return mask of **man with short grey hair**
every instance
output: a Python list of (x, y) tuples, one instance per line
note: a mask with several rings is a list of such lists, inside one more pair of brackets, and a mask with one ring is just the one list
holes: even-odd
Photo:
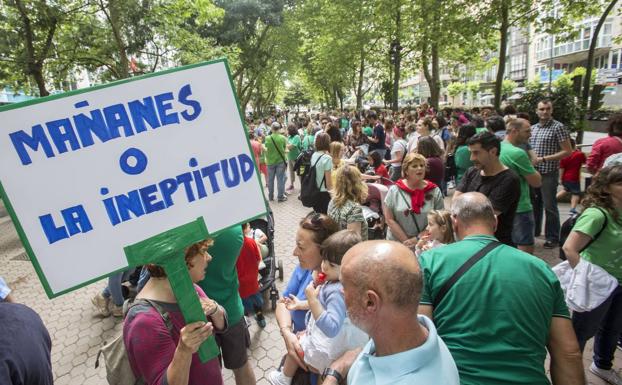
[(421, 257), (421, 266), (424, 276), (424, 287), (419, 312), (433, 319), (440, 337), (445, 341), (457, 365), (462, 385), (493, 385), (505, 383), (520, 384), (549, 384), (544, 368), (547, 348), (551, 357), (550, 378), (555, 385), (581, 385), (585, 383), (581, 355), (558, 279), (545, 262), (533, 256), (499, 242), (494, 236), (496, 221), (493, 207), (487, 197), (477, 192), (468, 192), (455, 197), (452, 206), (452, 223), (458, 242), (424, 252)]
[[(383, 240), (362, 242), (351, 248), (343, 257), (340, 277), (343, 287), (348, 314), (352, 322), (372, 337), (355, 359), (347, 375), (348, 384), (364, 385), (391, 384), (397, 385), (428, 384), (459, 385), (457, 369), (453, 359), (429, 318), (417, 314), (422, 285), (422, 275), (417, 259), (410, 249), (397, 242)], [(345, 369), (334, 363), (324, 373), (324, 385), (343, 383)]]

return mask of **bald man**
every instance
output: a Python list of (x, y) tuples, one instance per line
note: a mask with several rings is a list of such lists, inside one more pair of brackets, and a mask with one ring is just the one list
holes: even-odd
[[(512, 247), (502, 244), (494, 237), (496, 222), (493, 207), (487, 197), (480, 193), (470, 192), (456, 197), (452, 203), (453, 228), (459, 241), (424, 253), (420, 256), (424, 279), (424, 286), (419, 312), (434, 320), (438, 333), (446, 343), (458, 368), (462, 385), (494, 385), (503, 384), (550, 385), (544, 369), (547, 348), (551, 356), (550, 377), (554, 385), (584, 385), (582, 359), (559, 281), (548, 265), (538, 258)], [(484, 255), (446, 290), (441, 290), (457, 271), (462, 269), (475, 254)]]
[[(396, 241), (363, 241), (352, 248), (343, 256), (340, 279), (343, 285), (347, 310), (352, 322), (368, 334), (371, 339), (356, 358), (348, 373), (348, 384), (364, 385), (387, 384), (438, 384), (459, 385), (457, 368), (452, 357), (429, 318), (417, 315), (418, 305), (422, 288), (422, 277), (417, 258), (408, 248)], [(342, 374), (333, 374), (334, 370), (329, 368), (324, 376), (331, 381), (337, 381)]]

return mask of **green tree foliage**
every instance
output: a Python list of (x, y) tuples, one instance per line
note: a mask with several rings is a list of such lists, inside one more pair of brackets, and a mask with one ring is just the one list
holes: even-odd
[(60, 25), (78, 4), (67, 1), (60, 1), (51, 3), (33, 0), (5, 0), (0, 10), (0, 55), (1, 59), (0, 70), (2, 86), (11, 86), (15, 89), (24, 89), (31, 90), (30, 81), (34, 81), (39, 95), (44, 96), (49, 94), (45, 79), (45, 68), (46, 62), (55, 55), (54, 39)]
[(455, 101), (455, 97), (462, 94), (465, 91), (466, 87), (464, 83), (460, 82), (452, 82), (447, 85), (446, 89), (449, 96), (452, 97), (452, 104), (456, 105)]
[(528, 84), (527, 90), (517, 104), (518, 111), (529, 113), (531, 124), (537, 123), (538, 119), (536, 114), (537, 104), (542, 100), (548, 98), (553, 102), (553, 118), (563, 123), (569, 130), (574, 131), (578, 128), (579, 109), (576, 102), (577, 95), (573, 89), (572, 81), (567, 77), (561, 77), (549, 95), (543, 84), (539, 82), (533, 82)]
[(505, 97), (509, 97), (517, 86), (518, 86), (516, 82), (510, 79), (504, 79), (502, 83), (502, 95), (505, 95)]
[(310, 103), (310, 99), (303, 87), (299, 84), (294, 84), (286, 93), (283, 99), (284, 105), (290, 107), (295, 107), (298, 111), (300, 106), (308, 105)]

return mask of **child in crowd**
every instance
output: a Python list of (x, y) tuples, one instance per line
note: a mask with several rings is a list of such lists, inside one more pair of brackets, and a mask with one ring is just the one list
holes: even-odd
[(248, 223), (243, 226), (244, 235), (251, 238), (255, 240), (260, 250), (261, 254), (262, 260), (260, 264), (259, 270), (261, 270), (266, 266), (263, 262), (263, 258), (267, 257), (269, 250), (267, 243), (267, 235), (260, 229), (256, 229), (251, 227), (249, 223)]
[(586, 155), (580, 150), (576, 148), (576, 144), (574, 139), (571, 139), (571, 143), (573, 151), (570, 155), (564, 158), (560, 161), (561, 177), (561, 183), (564, 189), (557, 194), (557, 199), (564, 197), (567, 193), (571, 193), (571, 205), (570, 214), (576, 214), (577, 212), (576, 208), (580, 200), (581, 192), (580, 183), (581, 167), (586, 161)]
[[(259, 284), (258, 279), (259, 265), (262, 259), (257, 242), (251, 237), (245, 236), (241, 250), (236, 263), (239, 283), (239, 292), (244, 308), (246, 314), (254, 313), (258, 325), (263, 328), (267, 325), (262, 311), (263, 305), (263, 300), (261, 292), (259, 290)], [(244, 234), (248, 233), (251, 225), (247, 223), (241, 226)]]
[(426, 230), (420, 237), (419, 241), (416, 245), (415, 253), (418, 258), (425, 251), (451, 243), (455, 242), (454, 233), (451, 218), (451, 213), (446, 210), (432, 210), (427, 214), (428, 224)]
[(375, 152), (371, 152), (368, 156), (368, 160), (374, 169), (375, 176), (382, 178), (379, 182), (386, 186), (390, 186), (393, 185), (388, 172), (379, 153)]
[[(321, 264), (322, 274), (305, 289), (309, 311), (307, 318), (306, 331), (298, 338), (304, 354), (302, 358), (307, 365), (320, 373), (345, 352), (364, 345), (368, 339), (367, 335), (351, 323), (347, 316), (342, 284), (339, 282), (340, 266), (343, 255), (353, 246), (361, 242), (361, 238), (358, 233), (347, 230), (342, 230), (328, 237), (321, 245), (320, 250), (323, 259)], [(272, 385), (290, 385), (293, 377), (298, 367), (296, 362), (291, 357), (286, 357), (281, 371), (273, 371), (269, 373), (268, 379)]]

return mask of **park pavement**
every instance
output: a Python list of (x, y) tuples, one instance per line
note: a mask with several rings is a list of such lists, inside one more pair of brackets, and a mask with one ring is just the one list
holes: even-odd
[[(104, 280), (53, 299), (48, 299), (26, 254), (5, 209), (0, 201), (0, 273), (14, 290), (13, 294), (16, 301), (28, 305), (39, 313), (52, 338), (52, 365), (56, 385), (74, 384), (107, 385), (103, 363), (99, 368), (95, 368), (95, 360), (100, 346), (121, 332), (122, 324), (120, 319), (111, 317), (103, 318), (96, 314), (90, 299), (106, 286)], [(285, 351), (273, 312), (267, 311), (267, 327), (261, 330), (253, 320), (250, 328), (251, 340), (250, 361), (255, 372), (258, 384), (268, 385), (267, 374), (275, 368)], [(292, 253), (295, 242), (295, 233), (299, 220), (310, 210), (301, 206), (300, 201), (296, 199), (297, 190), (290, 195), (288, 201), (282, 203), (270, 202), (275, 218), (275, 248), (277, 257), (283, 261), (285, 279), (289, 277), (297, 262)], [(552, 266), (559, 262), (557, 250), (547, 250), (542, 248), (543, 240), (537, 239), (536, 254)], [(591, 363), (592, 347), (590, 340), (584, 355), (584, 367), (587, 369)], [(599, 385), (606, 384), (586, 370), (588, 384)], [(225, 385), (235, 384), (231, 371), (224, 370)], [(567, 217), (568, 205), (560, 203), (560, 211), (563, 220)], [(618, 369), (622, 368), (622, 354), (618, 354), (614, 363), (614, 368)], [(284, 289), (284, 282), (277, 280), (277, 286), (280, 292)], [(449, 208), (449, 199), (445, 203)]]

